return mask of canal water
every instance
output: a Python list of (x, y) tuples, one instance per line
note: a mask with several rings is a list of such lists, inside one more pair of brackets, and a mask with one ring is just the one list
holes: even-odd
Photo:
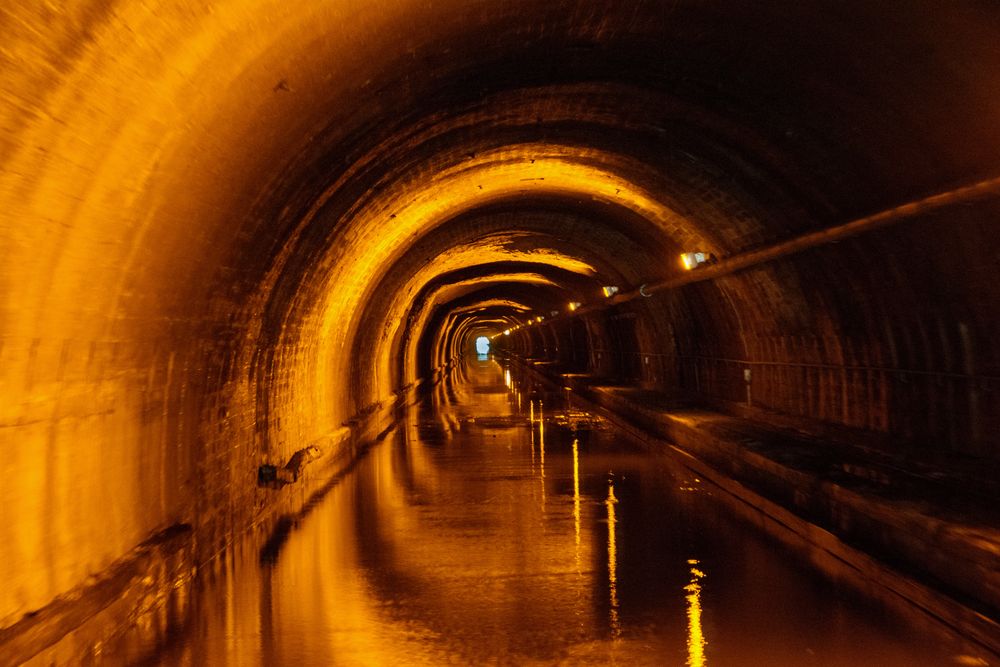
[(814, 570), (807, 551), (761, 533), (745, 515), (733, 511), (733, 500), (668, 456), (639, 451), (609, 425), (569, 404), (565, 392), (546, 392), (491, 357), (470, 358), (457, 378), (409, 407), (395, 431), (373, 447), (290, 527), (278, 535), (247, 539), (200, 574), (177, 628), (148, 662), (167, 665), (471, 665), (848, 666), (987, 665), (976, 650), (908, 614), (861, 595), (857, 587)]

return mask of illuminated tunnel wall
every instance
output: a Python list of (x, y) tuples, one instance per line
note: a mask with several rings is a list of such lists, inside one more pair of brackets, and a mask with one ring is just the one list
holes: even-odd
[[(211, 556), (267, 509), (270, 491), (254, 484), (258, 465), (281, 462), (306, 445), (334, 448), (343, 425), (449, 361), (471, 338), (577, 302), (593, 304), (607, 283), (629, 291), (677, 277), (679, 252), (700, 249), (725, 260), (1000, 175), (1000, 16), (984, 2), (626, 2), (611, 0), (381, 2), (236, 0), (144, 2), (100, 0), (55, 8), (37, 2), (1, 6), (0, 123), (0, 386), (2, 390), (0, 516), (0, 626), (42, 607), (169, 525), (192, 524), (200, 560)], [(821, 428), (832, 425), (882, 437), (884, 447), (997, 459), (1000, 240), (996, 188), (988, 183), (972, 197), (958, 193), (932, 209), (906, 208), (894, 224), (703, 281), (516, 331), (504, 343), (524, 354), (568, 361), (583, 370), (700, 395), (724, 407), (743, 400), (743, 366), (753, 367), (754, 408)]]

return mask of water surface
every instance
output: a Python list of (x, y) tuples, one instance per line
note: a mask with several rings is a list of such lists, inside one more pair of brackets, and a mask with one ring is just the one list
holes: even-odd
[(948, 634), (859, 594), (854, 586), (835, 582), (809, 565), (808, 549), (782, 544), (755, 528), (724, 494), (670, 458), (636, 451), (613, 429), (566, 403), (566, 394), (543, 392), (491, 358), (468, 361), (463, 378), (411, 406), (395, 432), (374, 447), (279, 539), (249, 538), (201, 576), (179, 629), (152, 662), (167, 665), (356, 665), (589, 664), (723, 666), (876, 665), (880, 667), (987, 663)]

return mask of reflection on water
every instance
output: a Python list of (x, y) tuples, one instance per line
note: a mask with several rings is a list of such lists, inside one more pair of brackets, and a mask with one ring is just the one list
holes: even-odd
[(282, 665), (603, 664), (721, 666), (877, 665), (881, 667), (950, 664), (969, 649), (923, 633), (888, 610), (814, 573), (807, 555), (778, 545), (735, 516), (722, 497), (673, 460), (631, 452), (612, 429), (565, 405), (566, 394), (546, 393), (509, 369), (473, 358), (466, 369), (466, 381), (437, 387), (424, 401), (412, 406), (394, 434), (375, 447), (276, 539), (267, 533), (251, 537), (199, 574), (199, 583), (175, 635), (168, 637), (154, 662), (169, 665)]
[(610, 606), (610, 625), (612, 638), (617, 639), (621, 634), (621, 628), (619, 616), (619, 603), (617, 589), (617, 569), (618, 565), (616, 532), (617, 522), (615, 506), (618, 502), (614, 494), (614, 485), (609, 483), (608, 496), (605, 502), (607, 510), (608, 538), (607, 542), (608, 558), (608, 571)]
[[(545, 425), (542, 400), (539, 400), (538, 423), (540, 462), (540, 475), (543, 481), (545, 477), (545, 439), (544, 441)], [(544, 497), (544, 481), (542, 487), (543, 499)]]
[(573, 477), (574, 491), (573, 496), (574, 510), (575, 561), (577, 572), (580, 572), (581, 519), (581, 505), (580, 488), (579, 465), (579, 447), (577, 438), (575, 436), (572, 443), (573, 467)]
[(534, 475), (535, 469), (535, 450), (534, 427), (534, 401), (529, 401), (529, 443), (531, 454), (531, 469), (532, 475)]
[(686, 598), (688, 605), (688, 657), (687, 666), (692, 667), (704, 667), (706, 663), (705, 658), (705, 648), (706, 642), (702, 630), (701, 617), (702, 613), (701, 604), (701, 590), (700, 580), (705, 577), (704, 573), (697, 569), (698, 561), (693, 559), (688, 561), (690, 568), (692, 579), (685, 589), (688, 594)]

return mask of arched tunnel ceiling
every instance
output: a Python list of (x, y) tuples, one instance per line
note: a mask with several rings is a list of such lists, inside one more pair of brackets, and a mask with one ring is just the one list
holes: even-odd
[[(294, 10), (277, 3), (231, 2), (187, 9), (187, 27), (167, 7), (132, 7), (119, 13), (80, 8), (57, 39), (36, 47), (44, 64), (33, 70), (13, 67), (25, 102), (6, 111), (5, 128), (35, 130), (38, 141), (7, 132), (12, 174), (46, 173), (62, 167), (31, 154), (27, 147), (60, 141), (59, 155), (97, 144), (121, 149), (100, 152), (132, 173), (120, 180), (112, 163), (85, 172), (98, 203), (119, 205), (122, 191), (147, 199), (147, 216), (216, 201), (215, 212), (237, 219), (249, 200), (257, 202), (240, 235), (257, 249), (265, 271), (289, 236), (281, 234), (336, 197), (342, 206), (357, 207), (360, 198), (338, 188), (370, 173), (359, 194), (374, 190), (406, 170), (416, 179), (447, 168), (475, 172), (481, 164), (551, 153), (548, 146), (497, 135), (507, 125), (533, 139), (576, 134), (582, 147), (604, 143), (605, 130), (634, 133), (612, 152), (644, 152), (657, 144), (671, 146), (674, 162), (690, 163), (690, 180), (732, 181), (718, 193), (736, 191), (752, 177), (792, 191), (804, 211), (797, 224), (841, 218), (991, 170), (998, 140), (994, 124), (997, 84), (986, 28), (990, 21), (970, 7), (928, 20), (932, 5), (909, 6), (905, 15), (863, 3), (807, 8), (794, 3), (771, 3), (765, 8), (726, 7), (726, 20), (714, 4), (553, 4), (544, 8), (518, 1), (489, 9), (468, 2), (368, 7), (363, 3), (322, 3)], [(162, 48), (140, 85), (109, 72), (105, 86), (86, 93), (106, 96), (120, 116), (93, 114), (98, 105), (74, 105), (68, 92), (64, 117), (29, 112), (55, 95), (50, 89), (80, 90), (100, 82), (101, 48), (126, 28)], [(52, 202), (70, 201), (71, 173), (52, 180), (50, 196), (21, 189), (12, 215), (28, 214), (37, 205), (41, 220), (61, 217)], [(8, 9), (12, 43), (38, 44), (29, 28), (40, 18), (26, 7)], [(150, 258), (154, 274), (162, 262), (190, 261), (233, 246), (227, 242), (189, 248), (191, 257)], [(899, 53), (942, 53), (958, 33), (964, 46), (937, 60), (901, 64)], [(227, 226), (204, 217), (205, 241), (225, 238)], [(166, 224), (154, 232), (145, 223), (138, 234), (181, 234), (165, 247), (175, 248), (186, 235)], [(117, 57), (140, 63), (149, 45), (134, 43)], [(791, 232), (787, 219), (770, 219), (764, 237)], [(675, 198), (689, 208), (710, 199), (680, 189)], [(499, 149), (472, 154), (485, 137), (498, 136)], [(141, 272), (142, 238), (125, 265)], [(404, 202), (382, 195), (372, 214)], [(90, 39), (80, 39), (73, 26), (99, 25)], [(391, 174), (385, 162), (402, 154), (409, 157)], [(730, 169), (720, 161), (741, 159), (758, 163)], [(148, 170), (133, 171), (137, 152), (148, 161)], [(129, 140), (152, 146), (154, 150), (128, 150)], [(98, 123), (110, 141), (85, 130)], [(185, 182), (191, 172), (203, 175), (200, 185)], [(471, 106), (479, 115), (461, 124)], [(45, 281), (30, 281), (33, 290), (44, 289)], [(83, 46), (59, 52), (74, 40)], [(119, 119), (136, 110), (125, 127)], [(330, 232), (317, 224), (314, 236)]]
[[(326, 436), (367, 405), (400, 389), (408, 342), (455, 331), (447, 321), (504, 321), (515, 306), (554, 308), (589, 283), (636, 286), (677, 273), (676, 252), (698, 249), (723, 259), (1000, 174), (1000, 16), (989, 3), (849, 0), (839, 3), (579, 0), (479, 2), (196, 0), (191, 2), (91, 0), (54, 8), (39, 2), (0, 6), (4, 45), (0, 52), (0, 229), (5, 270), (0, 275), (0, 373), (13, 462), (66, 446), (65, 466), (92, 471), (88, 481), (58, 489), (30, 476), (7, 492), (28, 498), (48, 494), (40, 506), (99, 505), (109, 481), (132, 480), (111, 498), (110, 540), (97, 540), (85, 526), (67, 528), (78, 554), (61, 556), (39, 531), (26, 530), (0, 547), (13, 587), (0, 602), (0, 620), (39, 606), (166, 525), (189, 520), (203, 499), (190, 488), (243, 489), (236, 472)], [(758, 266), (642, 304), (653, 323), (637, 333), (648, 344), (667, 345), (665, 330), (694, 355), (781, 357), (800, 363), (893, 368), (971, 377), (1000, 375), (1000, 354), (988, 343), (1000, 333), (995, 200), (986, 200), (790, 259)], [(834, 419), (892, 431), (891, 409), (855, 419), (846, 406)], [(444, 301), (428, 305), (426, 323), (407, 328), (413, 302), (439, 287)], [(490, 287), (465, 294), (447, 276), (475, 269)], [(181, 459), (177, 473), (158, 474), (155, 457)], [(522, 263), (521, 276), (504, 284), (505, 262)], [(206, 473), (205, 460), (232, 464)], [(522, 279), (531, 272), (553, 283)]]
[[(992, 103), (988, 86), (967, 83), (979, 72), (989, 72), (987, 58), (956, 75), (980, 53), (970, 36), (971, 11), (956, 13), (929, 33), (916, 7), (907, 19), (861, 4), (836, 10), (779, 3), (752, 11), (730, 7), (724, 22), (714, 6), (599, 3), (571, 11), (516, 2), (485, 11), (458, 3), (441, 3), (432, 9), (398, 2), (391, 12), (354, 3), (324, 4), (294, 12), (277, 4), (233, 2), (212, 13), (189, 12), (198, 29), (161, 51), (175, 69), (200, 72), (181, 81), (176, 71), (141, 86), (223, 91), (215, 96), (172, 95), (191, 132), (173, 131), (158, 141), (191, 139), (200, 157), (160, 149), (141, 152), (162, 161), (145, 176), (169, 175), (179, 185), (187, 173), (239, 175), (243, 191), (206, 184), (180, 199), (165, 188), (154, 202), (156, 217), (185, 202), (238, 219), (248, 200), (255, 202), (235, 238), (246, 246), (219, 243), (228, 225), (201, 214), (204, 244), (190, 245), (181, 225), (140, 226), (138, 244), (117, 267), (127, 267), (103, 312), (127, 311), (132, 298), (160, 308), (213, 301), (188, 297), (226, 275), (153, 293), (126, 284), (156, 278), (169, 269), (231, 247), (239, 260), (206, 263), (249, 271), (248, 259), (259, 256), (266, 301), (272, 328), (284, 328), (290, 310), (314, 310), (327, 337), (340, 313), (357, 311), (358, 288), (385, 273), (413, 235), (458, 212), (504, 198), (534, 196), (538, 192), (621, 206), (660, 226), (668, 245), (732, 252), (937, 187), (956, 178), (986, 173), (993, 164), (981, 142), (953, 141), (946, 128), (961, 123), (979, 136), (997, 138), (978, 113)], [(896, 63), (903, 43), (929, 49), (946, 41), (949, 27), (966, 37), (965, 51), (910, 76), (864, 65), (884, 54)], [(955, 121), (923, 133), (919, 153), (910, 138), (916, 126), (926, 130), (927, 119), (915, 117), (908, 127), (884, 112), (886, 97), (904, 120), (908, 99), (920, 100), (921, 114), (934, 115), (943, 97), (963, 101)], [(119, 15), (83, 14), (103, 27), (82, 50), (49, 61), (88, 63), (119, 26), (150, 25), (139, 10)], [(864, 30), (843, 31), (842, 16), (867, 16)], [(13, 11), (11, 25), (31, 25), (30, 9)], [(120, 82), (108, 82), (116, 98), (137, 96)], [(175, 170), (162, 162), (172, 156), (192, 166)], [(148, 38), (177, 38), (165, 25)], [(920, 94), (930, 83), (941, 84), (932, 100)], [(879, 105), (865, 101), (865, 90), (878, 91)], [(879, 171), (878, 160), (891, 155), (892, 168)], [(800, 57), (794, 64), (782, 56), (791, 48)], [(148, 253), (143, 247), (171, 248), (173, 252)], [(254, 30), (266, 15), (269, 31)], [(212, 128), (211, 140), (202, 137), (199, 128)], [(48, 280), (25, 281), (41, 290)], [(174, 239), (143, 236), (175, 233)], [(24, 302), (45, 302), (26, 293)], [(131, 327), (143, 318), (125, 317)]]
[(469, 319), (478, 320), (504, 314), (521, 321), (539, 316), (547, 316), (550, 312), (564, 308), (572, 293), (564, 287), (551, 284), (526, 282), (512, 283), (500, 283), (481, 285), (450, 295), (450, 299), (430, 308), (422, 325), (417, 328), (413, 337), (411, 355), (417, 365), (411, 379), (426, 375), (431, 367), (430, 361), (448, 352), (447, 348), (458, 333), (458, 328)]

